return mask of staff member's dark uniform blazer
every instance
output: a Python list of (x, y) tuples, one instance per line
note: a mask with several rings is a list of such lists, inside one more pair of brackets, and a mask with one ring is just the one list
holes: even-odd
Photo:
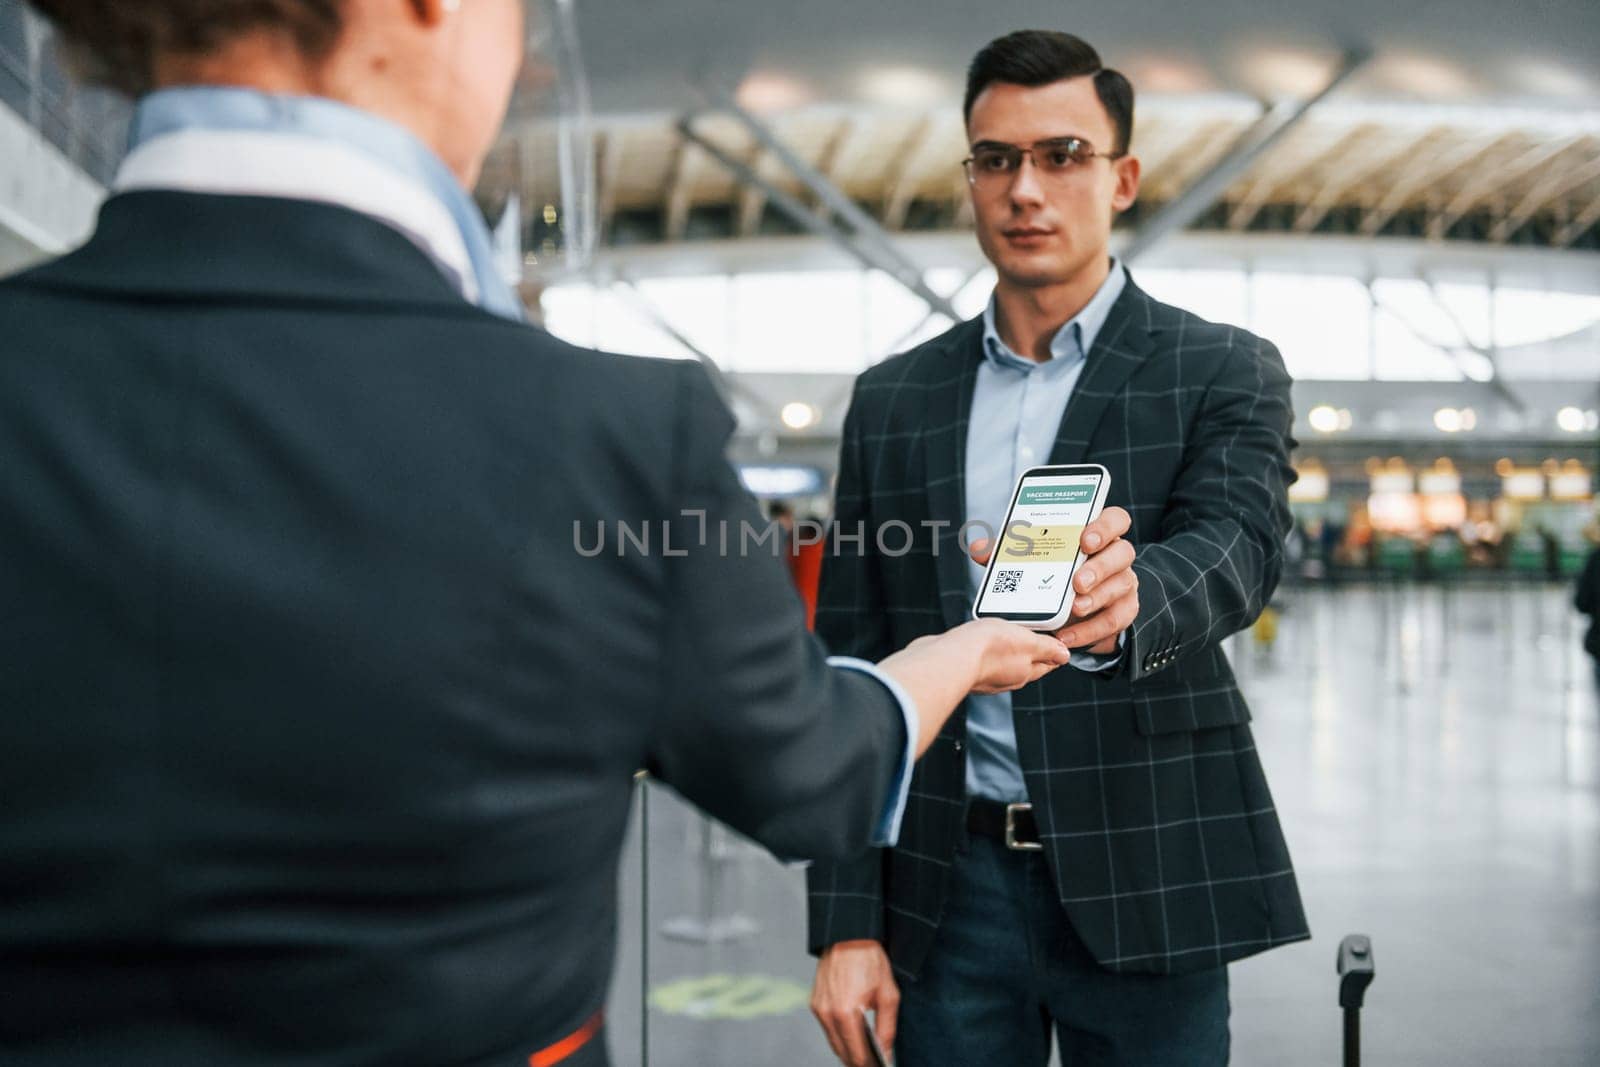
[[(733, 422), (698, 365), (598, 355), (469, 307), (406, 237), (344, 208), (283, 200), (146, 192), (113, 197), (84, 249), (0, 286), (0, 1061), (9, 1064), (515, 1064), (580, 1027), (603, 1003), (615, 942), (615, 873), (635, 768), (646, 766), (715, 816), (789, 857), (864, 848), (905, 746), (904, 719), (886, 688), (866, 674), (828, 668), (777, 559), (717, 555), (718, 520), (761, 522), (722, 455)], [(615, 521), (650, 522), (650, 554), (618, 550)], [(568, 1062), (601, 1062), (598, 1041)]]
[[(1112, 476), (1108, 503), (1130, 511), (1141, 607), (1116, 671), (1108, 677), (1061, 669), (1012, 696), (1019, 756), (1048, 862), (1072, 926), (1098, 961), (1115, 972), (1161, 974), (1199, 970), (1309, 936), (1289, 856), (1247, 722), (1251, 718), (1219, 643), (1254, 620), (1277, 584), (1289, 518), (1290, 382), (1277, 351), (1258, 337), (1154, 301), (1129, 281), (1100, 332), (1060, 424), (1050, 463), (1102, 463)], [(963, 521), (968, 417), (982, 351), (982, 320), (972, 320), (860, 376), (844, 429), (836, 510), (845, 535), (866, 522), (865, 553), (843, 552), (825, 565), (815, 629), (836, 653), (871, 656), (970, 617), (972, 595), (958, 531)], [(937, 932), (952, 858), (965, 830), (965, 716), (957, 712), (917, 768), (898, 848), (811, 869), (809, 941), (813, 952), (844, 940), (878, 938), (901, 976), (916, 976)], [(895, 558), (879, 552), (870, 531), (895, 519), (923, 533), (915, 551)], [(929, 523), (943, 522), (934, 555)]]

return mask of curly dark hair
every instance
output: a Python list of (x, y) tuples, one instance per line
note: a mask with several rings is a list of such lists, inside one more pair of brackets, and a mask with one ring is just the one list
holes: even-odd
[(275, 29), (288, 33), (307, 56), (320, 57), (334, 46), (343, 28), (343, 0), (28, 0), (60, 30), (66, 59), (82, 79), (136, 96), (153, 88), (157, 58), (163, 55), (205, 55), (240, 34), (258, 29)]

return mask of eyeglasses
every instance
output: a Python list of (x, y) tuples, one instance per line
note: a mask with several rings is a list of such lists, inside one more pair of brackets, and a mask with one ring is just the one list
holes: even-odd
[(970, 184), (986, 188), (1009, 184), (1020, 170), (1024, 157), (1031, 160), (1041, 179), (1048, 181), (1065, 181), (1096, 158), (1115, 160), (1126, 156), (1127, 152), (1103, 153), (1097, 151), (1086, 141), (1077, 137), (1062, 137), (1038, 141), (1029, 147), (995, 142), (981, 142), (972, 147), (972, 155), (962, 162)]

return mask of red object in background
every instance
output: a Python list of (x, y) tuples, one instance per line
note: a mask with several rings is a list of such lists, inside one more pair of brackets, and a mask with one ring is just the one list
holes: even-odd
[(807, 629), (813, 629), (824, 550), (824, 542), (820, 540), (816, 543), (808, 543), (792, 546), (788, 555), (788, 564), (793, 582), (804, 604)]

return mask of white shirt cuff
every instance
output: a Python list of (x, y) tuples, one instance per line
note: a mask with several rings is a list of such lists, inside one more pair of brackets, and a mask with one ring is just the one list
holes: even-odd
[(906, 747), (901, 760), (897, 777), (892, 783), (874, 830), (872, 843), (874, 847), (892, 847), (897, 844), (909, 792), (920, 729), (920, 721), (915, 704), (901, 685), (875, 665), (867, 661), (850, 657), (834, 656), (826, 660), (831, 667), (856, 670), (870, 675), (886, 687), (897, 702), (904, 717), (906, 733)]

